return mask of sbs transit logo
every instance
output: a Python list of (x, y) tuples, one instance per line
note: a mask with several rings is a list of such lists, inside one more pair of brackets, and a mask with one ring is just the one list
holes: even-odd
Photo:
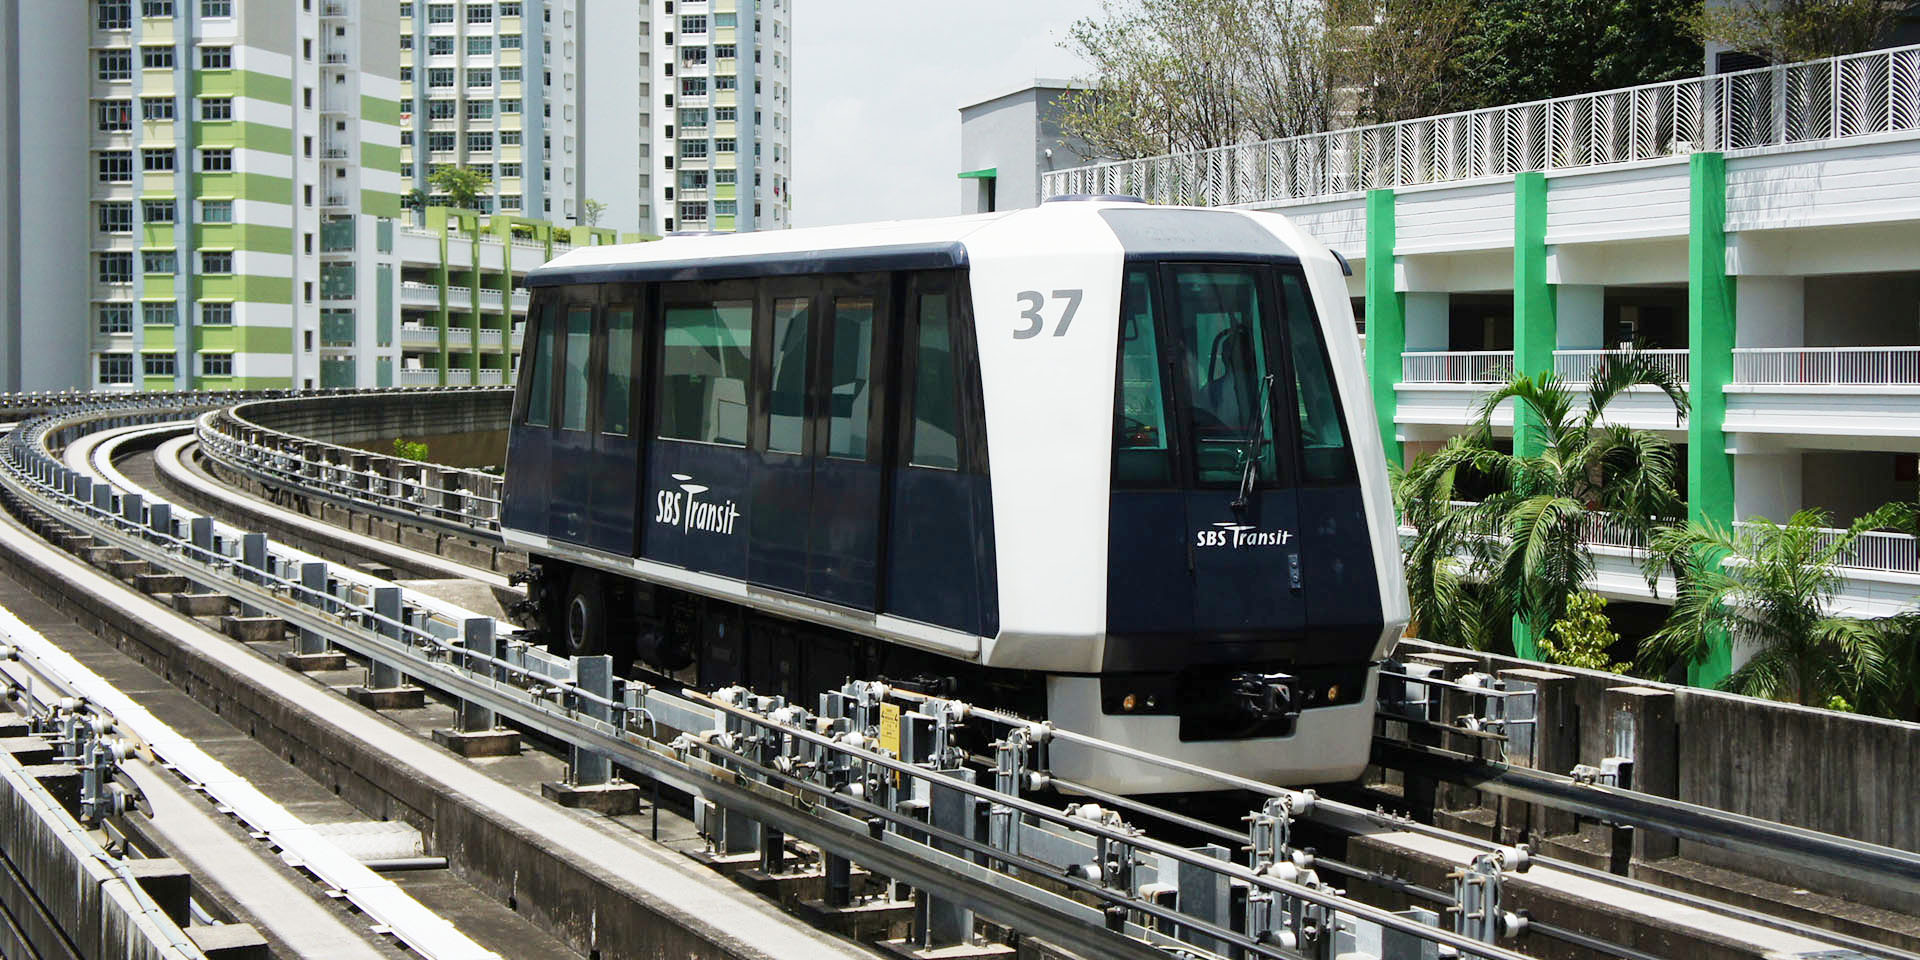
[(1210, 529), (1202, 529), (1196, 532), (1194, 546), (1198, 548), (1217, 548), (1236, 549), (1286, 546), (1295, 536), (1290, 530), (1261, 530), (1252, 525), (1229, 522), (1215, 522)]
[(733, 534), (740, 511), (732, 500), (701, 499), (701, 495), (709, 492), (709, 487), (691, 482), (691, 475), (673, 474), (672, 478), (679, 483), (679, 490), (663, 489), (657, 493), (655, 523), (678, 528), (684, 533), (698, 532), (725, 535)]

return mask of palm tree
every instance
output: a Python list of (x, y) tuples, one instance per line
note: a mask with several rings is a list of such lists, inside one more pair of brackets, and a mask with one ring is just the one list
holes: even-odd
[[(1677, 423), (1684, 420), (1688, 399), (1678, 379), (1650, 356), (1631, 351), (1605, 357), (1583, 394), (1552, 375), (1516, 378), (1481, 402), (1473, 428), (1411, 466), (1404, 477), (1404, 517), (1417, 532), (1405, 558), (1413, 614), (1427, 640), (1486, 648), (1505, 632), (1536, 637), (1564, 615), (1568, 598), (1581, 591), (1593, 573), (1593, 560), (1585, 535), (1591, 524), (1607, 524), (1645, 539), (1656, 525), (1681, 511), (1681, 498), (1674, 488), (1678, 460), (1673, 445), (1657, 433), (1604, 422), (1607, 406), (1630, 388), (1647, 385), (1661, 390), (1674, 404)], [(1497, 408), (1508, 400), (1516, 403), (1515, 453), (1497, 448), (1491, 422)], [(1492, 489), (1476, 503), (1460, 503), (1458, 491), (1478, 485)]]
[(1846, 531), (1834, 534), (1824, 528), (1830, 518), (1820, 510), (1800, 510), (1785, 525), (1759, 518), (1733, 533), (1714, 525), (1691, 524), (1671, 528), (1656, 536), (1651, 550), (1658, 562), (1674, 570), (1678, 584), (1675, 606), (1665, 626), (1643, 645), (1643, 663), (1668, 665), (1698, 662), (1723, 638), (1750, 658), (1721, 683), (1722, 690), (1811, 706), (1863, 707), (1879, 712), (1903, 692), (1892, 689), (1898, 666), (1887, 650), (1901, 618), (1866, 619), (1831, 615), (1828, 611), (1842, 578), (1835, 565), (1862, 533), (1896, 522), (1903, 505), (1891, 505), (1858, 520)]

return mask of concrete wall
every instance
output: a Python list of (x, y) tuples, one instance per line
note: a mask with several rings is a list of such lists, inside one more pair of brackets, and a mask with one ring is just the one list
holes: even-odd
[(264, 401), (240, 405), (235, 413), (258, 426), (316, 440), (347, 446), (390, 443), (393, 438), (448, 437), (454, 435), (504, 433), (510, 415), (512, 398), (510, 389), (449, 392), (424, 391), (417, 394), (378, 394)]

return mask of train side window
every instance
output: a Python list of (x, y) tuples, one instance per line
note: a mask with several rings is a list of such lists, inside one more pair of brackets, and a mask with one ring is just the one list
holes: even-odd
[(863, 460), (867, 458), (871, 400), (871, 358), (875, 309), (874, 298), (867, 296), (844, 296), (834, 298), (830, 389), (828, 394), (829, 456), (844, 459)]
[(768, 395), (769, 417), (767, 449), (772, 452), (799, 454), (805, 452), (807, 357), (809, 346), (809, 300), (805, 298), (780, 298), (773, 301), (771, 335), (772, 341), (771, 387)]
[(630, 414), (631, 410), (634, 306), (616, 305), (606, 309), (606, 359), (602, 390), (602, 433), (627, 437), (630, 432)]
[(589, 363), (592, 344), (592, 307), (585, 305), (570, 305), (567, 310), (566, 321), (561, 427), (565, 430), (580, 431), (587, 429), (588, 413)]
[(531, 355), (528, 359), (532, 364), (528, 384), (525, 423), (529, 426), (549, 427), (551, 423), (553, 350), (555, 338), (554, 310), (551, 305), (545, 305), (533, 323), (533, 335), (526, 341), (525, 348)]
[(748, 384), (751, 374), (753, 303), (749, 300), (728, 300), (688, 306), (671, 306), (665, 311), (659, 404), (661, 438), (745, 446), (748, 423)]
[(945, 293), (924, 293), (917, 298), (917, 338), (913, 405), (914, 417), (910, 465), (954, 469), (959, 467), (957, 385), (950, 327), (950, 296)]
[(1303, 276), (1286, 272), (1281, 278), (1290, 356), (1294, 374), (1302, 450), (1304, 478), (1309, 482), (1326, 483), (1351, 479), (1353, 466), (1336, 386), (1324, 341)]
[(1152, 270), (1134, 269), (1128, 271), (1122, 297), (1118, 381), (1114, 424), (1115, 436), (1114, 485), (1119, 488), (1166, 488), (1173, 483), (1173, 464), (1167, 431), (1166, 389), (1160, 357), (1158, 325), (1154, 307)]

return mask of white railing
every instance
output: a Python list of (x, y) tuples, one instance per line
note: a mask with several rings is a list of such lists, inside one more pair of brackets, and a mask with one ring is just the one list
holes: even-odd
[[(1586, 513), (1582, 523), (1581, 540), (1585, 545), (1611, 547), (1639, 551), (1646, 548), (1645, 538), (1637, 531), (1616, 519), (1614, 515), (1605, 511), (1591, 510)], [(1450, 507), (1461, 510), (1482, 506), (1478, 501), (1450, 501)], [(1417, 532), (1410, 527), (1402, 526), (1403, 544), (1407, 537)]]
[[(1920, 546), (1913, 535), (1878, 531), (1868, 531), (1860, 535), (1836, 558), (1835, 565), (1842, 568), (1920, 574)], [(1847, 531), (1823, 527), (1818, 538), (1819, 546), (1824, 549)], [(1746, 531), (1754, 529), (1757, 525), (1746, 521), (1735, 521), (1735, 529)]]
[(1743, 384), (1900, 385), (1920, 385), (1920, 346), (1897, 347), (1739, 348), (1734, 349), (1734, 382)]
[(1282, 202), (1381, 188), (1454, 181), (1526, 171), (1580, 168), (1682, 155), (1701, 150), (1734, 152), (1780, 145), (1813, 143), (1920, 128), (1920, 45), (1344, 130), (1051, 171), (1043, 175), (1042, 196), (1077, 194), (1131, 194), (1159, 203), (1214, 206)]
[(439, 295), (438, 287), (432, 284), (415, 281), (403, 281), (401, 286), (402, 300), (403, 305), (438, 307)]
[(439, 333), (437, 328), (414, 324), (401, 324), (401, 342), (408, 346), (428, 345), (437, 346), (439, 342)]
[(1554, 355), (1554, 373), (1559, 380), (1587, 384), (1604, 359), (1610, 356), (1623, 356), (1634, 353), (1651, 358), (1655, 364), (1683, 382), (1689, 379), (1689, 351), (1685, 349), (1651, 349), (1637, 351), (1615, 350), (1555, 350)]
[(1512, 351), (1455, 351), (1451, 352), (1411, 352), (1403, 354), (1402, 382), (1410, 383), (1505, 383), (1513, 377), (1514, 355)]
[(401, 382), (402, 386), (433, 386), (439, 384), (439, 371), (435, 369), (408, 369), (400, 370)]

